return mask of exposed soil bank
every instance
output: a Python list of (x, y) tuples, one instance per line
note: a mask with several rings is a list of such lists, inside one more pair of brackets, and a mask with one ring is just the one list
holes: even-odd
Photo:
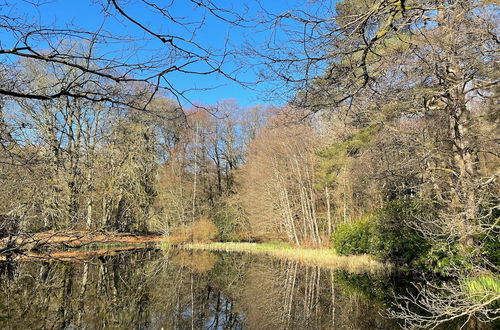
[(58, 232), (24, 233), (10, 239), (6, 238), (0, 239), (0, 254), (10, 254), (14, 253), (25, 254), (28, 252), (49, 252), (79, 248), (86, 247), (90, 245), (123, 245), (129, 246), (140, 245), (151, 243), (159, 243), (164, 239), (162, 235), (138, 235), (130, 233), (121, 233), (98, 231), (91, 232), (83, 231), (62, 231)]
[[(134, 253), (139, 250), (147, 249), (147, 246), (135, 244), (131, 246), (123, 245), (119, 246), (91, 249), (81, 249), (61, 251), (48, 251), (38, 252), (28, 251), (22, 254), (18, 254), (12, 257), (10, 260), (20, 261), (27, 260), (59, 261), (72, 262), (81, 262), (89, 259), (90, 258), (102, 256), (111, 256), (130, 252)], [(0, 256), (0, 261), (4, 259), (7, 260), (6, 256)]]

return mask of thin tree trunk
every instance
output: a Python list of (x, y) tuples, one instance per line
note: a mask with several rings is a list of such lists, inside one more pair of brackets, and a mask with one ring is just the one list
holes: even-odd
[(332, 230), (331, 211), (330, 196), (329, 192), (328, 187), (329, 186), (325, 185), (325, 194), (327, 210), (327, 223), (328, 229), (327, 227), (328, 232), (328, 236), (330, 236), (332, 234)]

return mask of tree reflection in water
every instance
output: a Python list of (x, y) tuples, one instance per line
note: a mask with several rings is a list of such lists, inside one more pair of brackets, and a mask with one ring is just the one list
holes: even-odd
[(237, 254), (199, 252), (142, 250), (110, 256), (103, 256), (80, 262), (44, 261), (25, 261), (0, 264), (0, 328), (13, 329), (43, 328), (50, 329), (96, 329), (111, 328), (144, 329), (324, 329), (398, 329), (397, 323), (382, 316), (388, 303), (388, 297), (394, 295), (394, 288), (390, 280), (377, 278), (371, 275), (354, 275), (349, 273), (302, 266), (294, 262)]

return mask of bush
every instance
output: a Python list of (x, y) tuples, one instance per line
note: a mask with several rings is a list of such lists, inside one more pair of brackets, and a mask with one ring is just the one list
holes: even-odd
[(342, 255), (371, 254), (383, 261), (389, 261), (398, 264), (409, 264), (429, 251), (430, 247), (429, 243), (423, 238), (413, 229), (407, 225), (416, 216), (422, 213), (424, 208), (415, 202), (402, 200), (396, 200), (386, 204), (384, 208), (375, 214), (349, 224), (341, 224), (332, 236), (332, 240), (333, 246), (337, 252)]
[(408, 225), (414, 221), (416, 217), (422, 217), (427, 216), (431, 209), (418, 202), (409, 200), (395, 200), (386, 204), (382, 210), (377, 213), (376, 218), (377, 218), (372, 243), (371, 251), (373, 255), (384, 261), (390, 261), (397, 264), (410, 264), (418, 258), (426, 254), (430, 248), (430, 244), (415, 230)]
[(332, 235), (332, 244), (337, 253), (341, 255), (353, 255), (366, 254), (371, 252), (372, 240), (374, 236), (375, 223), (373, 217), (369, 216), (352, 223), (344, 223), (339, 225), (337, 229)]
[(422, 267), (442, 276), (448, 277), (457, 275), (457, 270), (471, 270), (471, 265), (466, 258), (460, 252), (460, 248), (458, 244), (450, 244), (439, 242), (432, 245), (427, 254), (423, 255), (418, 263)]
[(214, 223), (206, 219), (201, 219), (185, 226), (180, 226), (173, 230), (172, 234), (168, 237), (167, 241), (171, 244), (175, 245), (190, 242), (196, 242), (200, 243), (212, 241), (218, 236), (218, 232), (217, 228)]
[[(483, 243), (480, 251), (482, 258), (488, 260), (490, 264), (494, 265), (496, 268), (500, 267), (500, 243), (497, 237), (490, 237), (495, 235), (488, 236), (483, 234), (476, 239)], [(491, 267), (490, 265), (486, 264), (485, 267)]]
[[(477, 242), (481, 242), (480, 251), (481, 260), (483, 260), (482, 265), (483, 267), (492, 269), (492, 270), (500, 268), (500, 242), (497, 229), (478, 235), (474, 238)], [(500, 198), (493, 193), (495, 192), (489, 192), (494, 196), (485, 196), (484, 201), (480, 206), (480, 226), (495, 228), (497, 225), (500, 218), (500, 209), (494, 206), (500, 205)]]

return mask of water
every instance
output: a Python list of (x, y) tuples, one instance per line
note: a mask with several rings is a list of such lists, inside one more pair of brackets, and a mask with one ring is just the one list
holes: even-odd
[(216, 253), (173, 250), (168, 252), (142, 249), (113, 255), (63, 261), (31, 260), (0, 264), (0, 328), (5, 329), (375, 329), (399, 329), (397, 322), (383, 317), (396, 286), (392, 278), (363, 274), (354, 274), (304, 266), (294, 262), (241, 254)]

